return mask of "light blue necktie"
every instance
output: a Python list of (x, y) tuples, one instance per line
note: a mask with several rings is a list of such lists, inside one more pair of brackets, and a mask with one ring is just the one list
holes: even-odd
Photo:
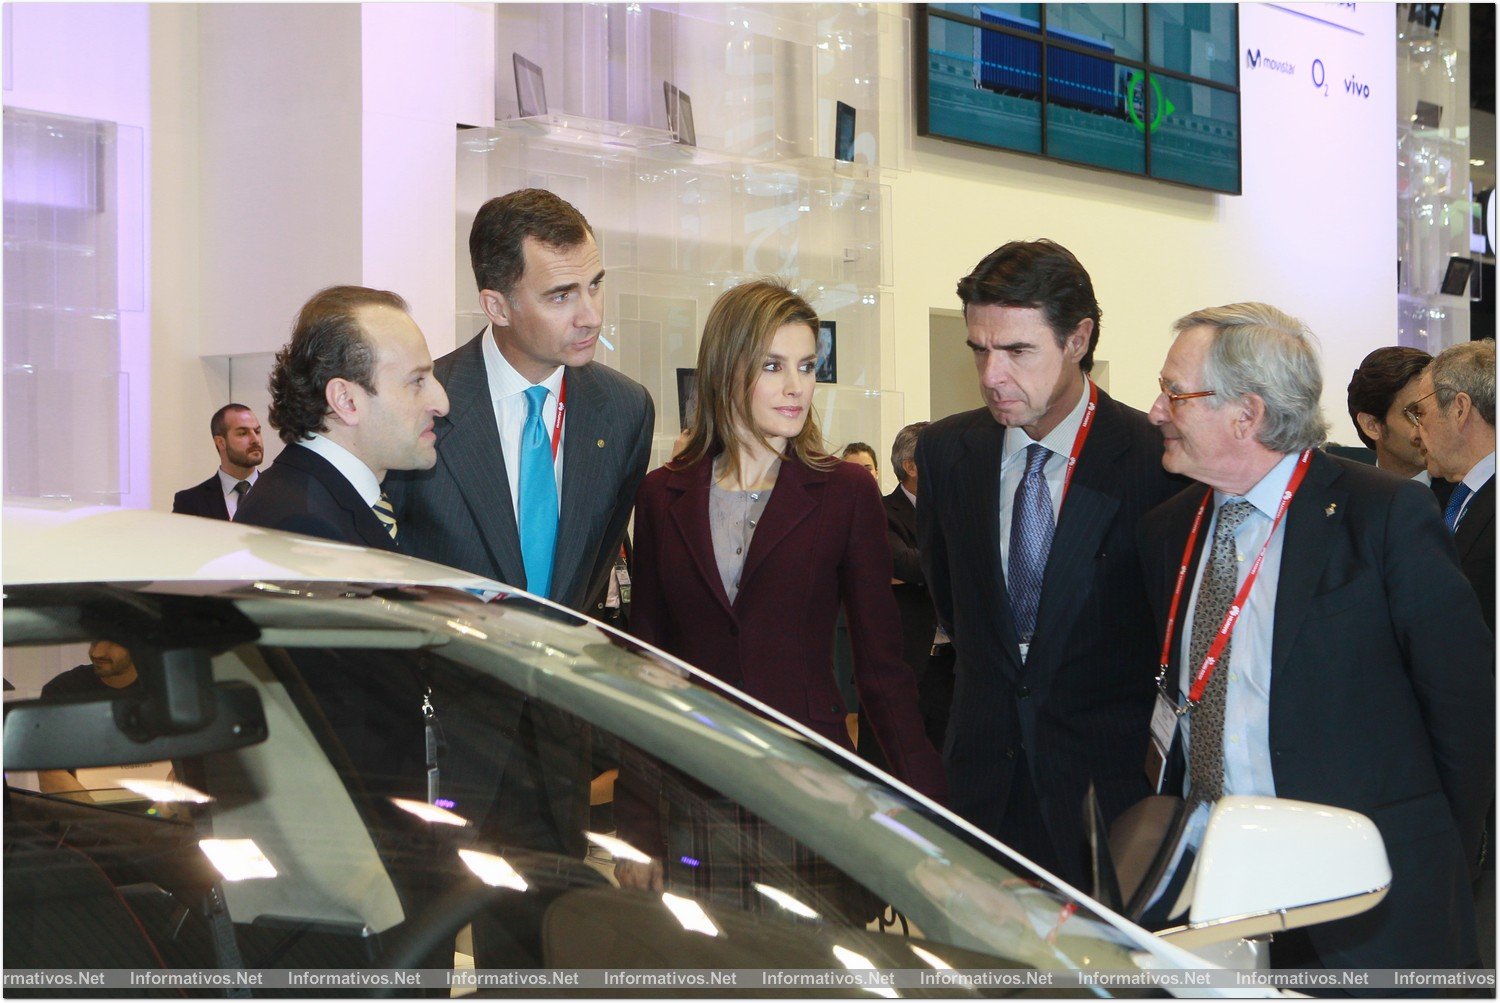
[(1051, 451), (1038, 442), (1027, 447), (1027, 466), (1016, 491), (1012, 515), (1009, 556), (1010, 564), (1007, 584), (1020, 643), (1029, 644), (1034, 633), (1046, 565), (1054, 530), (1054, 518), (1048, 485), (1043, 471)]
[(1465, 484), (1460, 482), (1451, 493), (1445, 511), (1445, 521), (1451, 534), (1456, 534), (1464, 502), (1474, 492)]
[(527, 591), (540, 596), (549, 596), (557, 532), (558, 508), (554, 461), (550, 441), (541, 415), (548, 390), (544, 385), (529, 387), (526, 393), (528, 411), (521, 438), (519, 478), (519, 527)]

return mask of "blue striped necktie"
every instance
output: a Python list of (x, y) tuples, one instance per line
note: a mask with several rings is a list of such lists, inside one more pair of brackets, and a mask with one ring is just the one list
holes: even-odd
[(557, 532), (558, 506), (554, 460), (549, 439), (542, 417), (542, 410), (548, 391), (545, 385), (535, 385), (526, 390), (527, 418), (521, 434), (519, 477), (519, 528), (527, 591), (543, 597), (549, 597)]
[(1044, 472), (1045, 464), (1052, 454), (1048, 448), (1037, 442), (1027, 446), (1027, 466), (1016, 491), (1012, 515), (1007, 584), (1020, 643), (1029, 644), (1035, 629), (1045, 571), (1055, 526), (1050, 494)]
[(1464, 502), (1474, 492), (1465, 484), (1461, 482), (1452, 491), (1445, 510), (1445, 521), (1451, 534), (1456, 534)]

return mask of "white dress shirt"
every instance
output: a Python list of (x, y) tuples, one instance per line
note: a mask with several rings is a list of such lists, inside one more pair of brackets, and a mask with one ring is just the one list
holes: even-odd
[[(526, 422), (528, 408), (525, 393), (533, 385), (514, 369), (498, 349), (492, 328), (487, 328), (483, 334), (482, 353), (506, 471), (510, 496), (519, 521), (519, 480), (521, 435)], [(559, 367), (540, 383), (549, 389), (541, 417), (549, 439), (556, 420), (559, 395), (563, 383), (564, 367)], [(561, 499), (563, 459), (566, 446), (566, 418), (553, 464), (559, 503)]]
[[(1224, 794), (1275, 796), (1275, 789), (1269, 745), (1269, 719), (1274, 615), (1286, 528), (1286, 518), (1271, 539), (1261, 570), (1233, 630), (1229, 662), (1216, 671), (1228, 671), (1223, 731)], [(1300, 453), (1286, 454), (1243, 498), (1255, 509), (1236, 530), (1237, 588), (1242, 586), (1271, 529), (1282, 496), (1298, 463)], [(1219, 507), (1237, 497), (1214, 491), (1214, 514), (1202, 530), (1204, 543), (1186, 607), (1181, 636), (1179, 686), (1185, 695), (1200, 665), (1189, 663), (1195, 604), (1211, 548)], [(1183, 717), (1184, 739), (1188, 740), (1192, 714)]]
[[(229, 517), (232, 520), (236, 514), (241, 495), (235, 491), (235, 486), (242, 480), (229, 474), (220, 468), (217, 472)], [(243, 478), (253, 487), (258, 478), (258, 470), (253, 469), (247, 478)]]
[[(1036, 442), (1020, 427), (1006, 428), (1002, 449), (1000, 488), (999, 534), (1002, 570), (1008, 569), (1012, 514), (1016, 491), (1025, 472), (1027, 447)], [(1087, 407), (1089, 382), (1086, 378), (1078, 400), (1067, 416), (1039, 442), (1051, 451), (1043, 470), (1050, 495), (1055, 525), (1060, 509), (1068, 459)]]
[(367, 505), (373, 506), (380, 498), (380, 484), (374, 473), (366, 464), (347, 449), (321, 434), (315, 433), (303, 440), (300, 444), (321, 456), (335, 467), (353, 487)]
[(1461, 481), (1471, 492), (1464, 500), (1460, 508), (1457, 521), (1460, 525), (1475, 493), (1494, 477), (1496, 470), (1496, 453), (1492, 451), (1467, 472)]
[[(1089, 394), (1089, 381), (1086, 376), (1078, 401), (1063, 420), (1041, 440), (1033, 440), (1022, 427), (1006, 428), (1002, 448), (1000, 487), (999, 536), (1002, 572), (1008, 578), (1010, 538), (1015, 495), (1027, 465), (1027, 447), (1038, 441), (1051, 452), (1043, 468), (1052, 506), (1054, 526), (1059, 515), (1069, 458), (1086, 410)], [(1023, 663), (1029, 654), (1029, 643), (1020, 643), (1020, 652)]]

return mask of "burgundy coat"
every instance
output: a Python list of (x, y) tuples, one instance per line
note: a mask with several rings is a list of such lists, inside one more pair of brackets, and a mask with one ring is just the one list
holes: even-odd
[(748, 550), (736, 602), (729, 603), (714, 556), (709, 519), (710, 459), (676, 470), (663, 467), (648, 473), (636, 496), (631, 632), (770, 705), (844, 748), (851, 748), (832, 664), (835, 623), (841, 602), (846, 609), (860, 705), (896, 775), (939, 802), (947, 799), (941, 759), (926, 737), (919, 714), (915, 675), (902, 658), (900, 617), (891, 591), (892, 565), (882, 496), (865, 469), (849, 463), (817, 471), (790, 457), (782, 462), (776, 484)]

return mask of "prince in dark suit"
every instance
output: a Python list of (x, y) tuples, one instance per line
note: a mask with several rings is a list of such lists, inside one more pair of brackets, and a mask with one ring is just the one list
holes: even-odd
[(1088, 274), (1067, 249), (1047, 240), (1006, 244), (985, 258), (958, 286), (986, 407), (947, 418), (925, 429), (917, 447), (919, 547), (937, 612), (956, 649), (955, 691), (944, 753), (953, 806), (959, 813), (1074, 884), (1085, 883), (1083, 803), (1093, 784), (1108, 821), (1149, 792), (1141, 769), (1153, 691), (1153, 639), (1133, 536), (1139, 516), (1180, 488), (1160, 468), (1160, 438), (1140, 413), (1114, 401), (1087, 379), (1098, 337), (1099, 310)]
[[(471, 258), (489, 328), (437, 362), (437, 374), (449, 391), (452, 411), (437, 424), (437, 464), (432, 470), (394, 476), (387, 482), (401, 525), (406, 552), (512, 584), (580, 611), (603, 589), (620, 548), (634, 495), (648, 462), (654, 419), (653, 403), (643, 386), (592, 360), (603, 321), (603, 268), (591, 227), (577, 209), (550, 192), (528, 189), (492, 199), (480, 209), (470, 233)], [(454, 758), (460, 809), (512, 845), (582, 857), (587, 826), (590, 736), (583, 723), (552, 707), (516, 696), (496, 720), (448, 719), (449, 744), (467, 751)], [(476, 945), (484, 954), (488, 934), (476, 928)]]
[[(1493, 644), (1427, 488), (1315, 450), (1327, 429), (1318, 411), (1322, 380), (1309, 336), (1300, 322), (1265, 304), (1247, 303), (1200, 311), (1179, 321), (1150, 419), (1164, 431), (1166, 469), (1203, 481), (1149, 513), (1140, 526), (1141, 557), (1158, 624), (1163, 633), (1174, 594), (1180, 595), (1165, 684), (1177, 696), (1197, 676), (1233, 600), (1239, 611), (1228, 644), (1173, 743), (1164, 791), (1211, 802), (1223, 794), (1271, 795), (1351, 809), (1371, 817), (1383, 837), (1393, 876), (1387, 897), (1368, 913), (1279, 936), (1272, 946), (1272, 967), (1455, 968), (1478, 962), (1470, 878), (1494, 781)], [(1266, 556), (1246, 598), (1237, 598), (1259, 553)], [(1204, 517), (1194, 548), (1186, 549), (1199, 510)], [(1274, 519), (1291, 491), (1283, 522)]]
[(230, 521), (236, 513), (239, 502), (258, 477), (257, 470), (264, 457), (261, 427), (255, 415), (243, 404), (229, 403), (216, 411), (210, 421), (211, 436), (220, 459), (219, 469), (205, 481), (193, 487), (176, 492), (172, 512)]

